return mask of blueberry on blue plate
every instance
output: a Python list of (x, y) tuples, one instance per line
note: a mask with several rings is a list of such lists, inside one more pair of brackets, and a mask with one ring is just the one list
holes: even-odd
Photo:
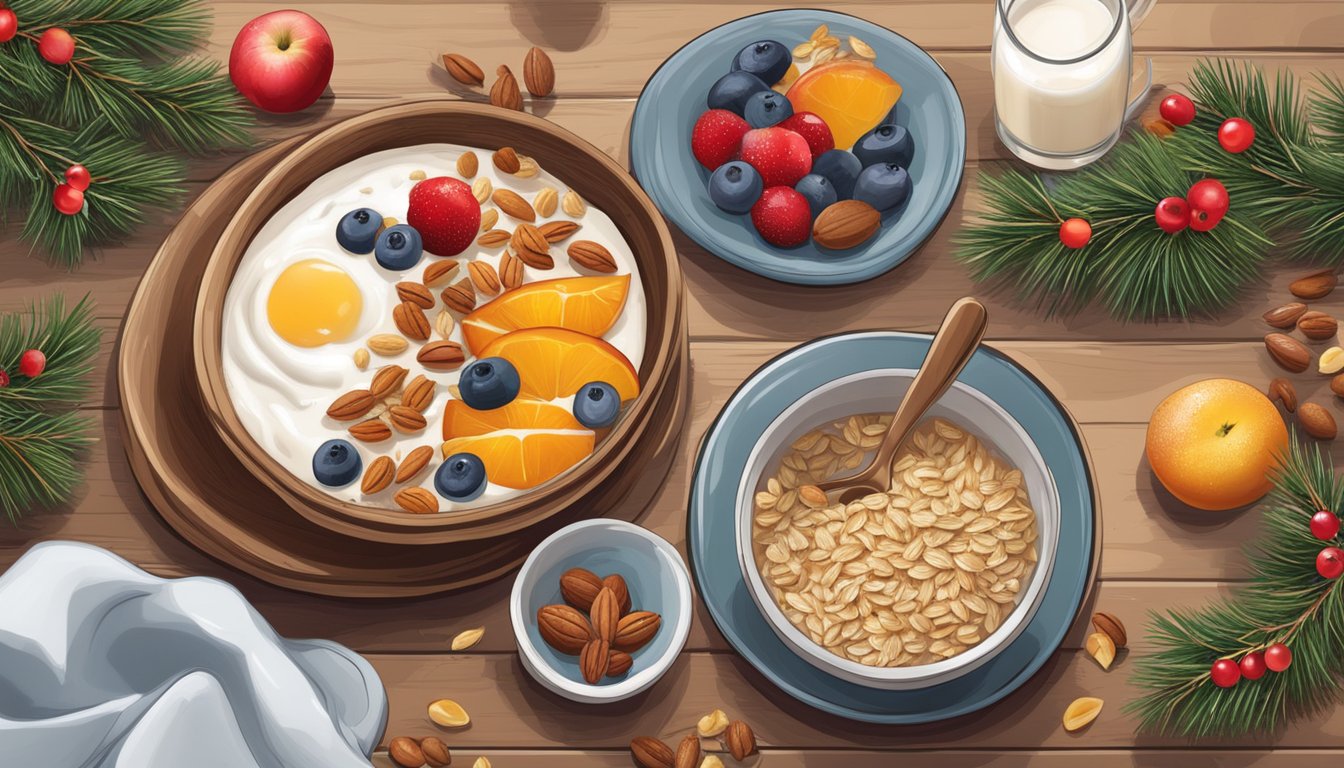
[(333, 439), (325, 442), (318, 448), (313, 457), (312, 466), (315, 479), (322, 485), (330, 487), (341, 487), (349, 484), (360, 476), (362, 469), (362, 461), (355, 447), (344, 439)]
[(485, 465), (477, 455), (465, 452), (448, 456), (435, 472), (434, 487), (441, 496), (453, 502), (466, 502), (478, 498), (486, 489), (488, 482)]
[(621, 404), (620, 396), (612, 385), (604, 382), (592, 382), (581, 387), (575, 396), (573, 410), (575, 417), (582, 425), (591, 429), (607, 428), (615, 422), (620, 412)]
[(520, 376), (515, 366), (507, 360), (499, 357), (479, 359), (471, 364), (461, 376), (458, 384), (461, 398), (470, 407), (477, 410), (493, 410), (507, 405), (518, 396), (521, 385)]
[(811, 173), (825, 177), (830, 181), (840, 200), (852, 199), (856, 182), (864, 166), (855, 155), (848, 151), (840, 149), (832, 149), (815, 158)]
[(420, 261), (423, 253), (422, 235), (414, 228), (405, 224), (398, 224), (383, 230), (378, 237), (374, 250), (377, 262), (383, 267), (391, 270), (402, 271), (410, 269)]
[(712, 202), (723, 211), (734, 214), (747, 214), (760, 197), (763, 190), (763, 182), (760, 175), (753, 166), (743, 161), (731, 161), (717, 168), (710, 178), (708, 185), (709, 196)]
[(752, 94), (748, 99), (744, 111), (744, 116), (749, 125), (753, 128), (764, 128), (774, 126), (793, 115), (793, 108), (786, 96), (772, 90)]
[(771, 84), (781, 81), (792, 62), (791, 50), (781, 43), (773, 40), (763, 40), (751, 44), (743, 48), (734, 59), (731, 67), (732, 71), (744, 71), (756, 75), (764, 81)]
[(711, 87), (707, 99), (707, 106), (712, 109), (726, 109), (743, 117), (747, 101), (753, 94), (763, 91), (772, 92), (770, 86), (755, 75), (745, 71), (735, 71), (724, 75)]
[(886, 211), (899, 206), (907, 200), (911, 191), (912, 183), (907, 170), (893, 163), (880, 163), (865, 168), (860, 175), (854, 190), (854, 199), (867, 203), (879, 211)]
[(382, 216), (377, 212), (368, 208), (360, 208), (349, 212), (340, 219), (336, 231), (336, 238), (340, 246), (347, 251), (358, 254), (367, 254), (373, 251), (382, 223)]
[(913, 158), (914, 150), (913, 138), (905, 127), (886, 123), (877, 127), (859, 139), (853, 149), (853, 153), (861, 162), (864, 167), (880, 163), (892, 163), (908, 169)]
[(839, 201), (838, 194), (829, 180), (824, 176), (813, 173), (802, 178), (795, 186), (795, 190), (807, 200), (814, 220), (825, 208)]

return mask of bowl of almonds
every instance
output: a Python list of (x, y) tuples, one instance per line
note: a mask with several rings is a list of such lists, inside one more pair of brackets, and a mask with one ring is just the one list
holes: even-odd
[(632, 523), (610, 520), (587, 520), (565, 527), (542, 542), (527, 559), (515, 580), (510, 599), (510, 614), (522, 664), (542, 686), (561, 696), (582, 703), (603, 703), (626, 699), (648, 689), (670, 668), (686, 641), (693, 611), (689, 576), (680, 554), (665, 540)]

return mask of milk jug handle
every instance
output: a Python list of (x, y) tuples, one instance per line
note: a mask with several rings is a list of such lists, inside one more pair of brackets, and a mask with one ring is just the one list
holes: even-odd
[(1157, 0), (1126, 0), (1131, 30), (1138, 29), (1156, 4)]
[[(1152, 61), (1149, 57), (1146, 61), (1146, 76), (1144, 84), (1134, 95), (1126, 108), (1125, 117), (1126, 122), (1132, 120), (1142, 111), (1152, 87)], [(1141, 25), (1156, 4), (1157, 0), (1125, 0), (1128, 11), (1131, 33)]]

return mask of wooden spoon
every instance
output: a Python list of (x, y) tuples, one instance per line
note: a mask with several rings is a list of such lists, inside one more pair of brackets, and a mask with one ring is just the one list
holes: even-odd
[(819, 483), (818, 488), (827, 493), (841, 491), (840, 502), (846, 503), (876, 492), (885, 493), (890, 489), (892, 464), (900, 447), (931, 406), (941, 398), (973, 355), (985, 332), (987, 325), (987, 310), (977, 299), (967, 297), (959, 300), (950, 308), (933, 340), (922, 364), (905, 394), (871, 463), (854, 474)]

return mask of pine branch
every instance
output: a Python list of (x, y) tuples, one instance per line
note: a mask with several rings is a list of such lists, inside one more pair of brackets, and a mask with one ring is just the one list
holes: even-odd
[(108, 56), (141, 56), (158, 57), (186, 52), (204, 43), (209, 31), (209, 15), (204, 5), (182, 0), (13, 0), (7, 3), (19, 17), (24, 28), (37, 35), (49, 27), (65, 27), (86, 49)]

